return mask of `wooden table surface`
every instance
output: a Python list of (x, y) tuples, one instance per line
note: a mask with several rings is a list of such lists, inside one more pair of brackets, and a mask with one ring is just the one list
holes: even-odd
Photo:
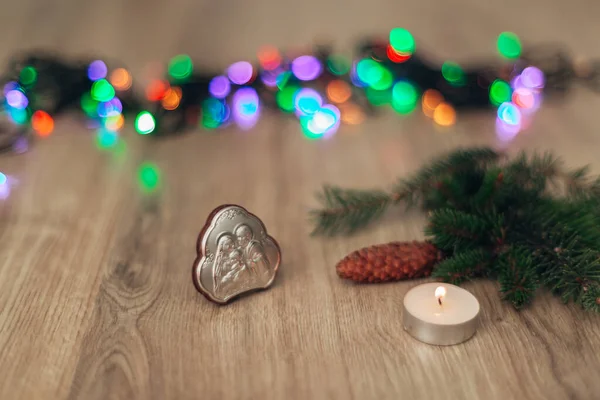
[[(493, 115), (460, 116), (455, 127), (440, 130), (419, 113), (405, 119), (388, 112), (354, 127), (343, 127), (332, 142), (310, 142), (303, 137), (295, 120), (266, 114), (253, 131), (198, 132), (164, 141), (152, 141), (134, 134), (129, 125), (116, 152), (98, 150), (93, 134), (71, 118), (60, 118), (51, 137), (36, 142), (28, 154), (0, 156), (0, 170), (18, 181), (8, 198), (0, 202), (0, 399), (484, 399), (599, 399), (600, 389), (600, 318), (544, 294), (521, 313), (500, 301), (495, 284), (481, 281), (465, 285), (482, 303), (482, 322), (476, 337), (461, 345), (443, 348), (422, 344), (405, 335), (400, 324), (403, 295), (419, 281), (359, 287), (337, 279), (334, 264), (350, 251), (369, 244), (422, 238), (423, 217), (397, 215), (350, 238), (310, 238), (306, 210), (315, 205), (314, 194), (324, 182), (359, 188), (383, 187), (418, 168), (432, 156), (459, 146), (496, 144)], [(145, 66), (185, 51), (204, 66), (221, 68), (234, 61), (253, 58), (260, 45), (271, 44), (289, 49), (327, 39), (344, 52), (364, 34), (384, 34), (396, 25), (412, 30), (420, 47), (435, 59), (466, 62), (494, 56), (496, 35), (507, 29), (518, 33), (526, 44), (559, 41), (582, 57), (598, 57), (600, 3), (594, 0), (563, 1), (551, 0), (484, 2), (472, 0), (373, 1), (177, 0), (118, 1), (25, 0), (8, 4), (0, 15), (3, 36), (0, 56), (5, 62), (15, 50), (38, 47), (56, 49), (67, 55), (100, 55), (124, 61), (144, 85)], [(189, 276), (198, 234), (209, 212), (221, 203), (239, 203), (260, 216), (283, 248), (283, 265), (273, 288), (220, 308), (197, 293)], [(529, 129), (508, 146), (511, 152), (522, 148), (555, 150), (571, 165), (589, 164), (600, 173), (598, 115), (600, 97), (580, 88), (562, 102), (544, 105)], [(162, 189), (156, 195), (143, 194), (136, 179), (139, 166), (151, 161), (161, 171)]]

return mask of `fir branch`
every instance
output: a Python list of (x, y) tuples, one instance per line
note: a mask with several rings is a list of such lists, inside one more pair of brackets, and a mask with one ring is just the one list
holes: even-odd
[(443, 250), (453, 250), (459, 248), (468, 248), (476, 245), (481, 244), (488, 227), (488, 222), (484, 219), (478, 216), (448, 208), (432, 212), (430, 216), (430, 221), (425, 230), (425, 234), (431, 237), (432, 242), (438, 247)]
[(531, 169), (535, 174), (544, 176), (551, 179), (561, 174), (564, 168), (564, 164), (562, 159), (553, 154), (549, 152), (545, 152), (541, 154), (534, 152), (531, 156), (528, 162)]
[(350, 233), (365, 226), (385, 212), (390, 205), (399, 199), (397, 195), (375, 190), (371, 191), (351, 190), (343, 189), (336, 187), (325, 187), (322, 193), (319, 197), (323, 208), (320, 210), (315, 210), (311, 212), (316, 227), (312, 234), (326, 234), (331, 235), (337, 233)]
[(455, 284), (459, 284), (466, 280), (484, 275), (491, 262), (491, 255), (487, 252), (481, 249), (463, 251), (455, 254), (451, 257), (445, 259), (438, 264), (432, 274), (432, 277), (439, 278), (449, 283)]
[(514, 247), (508, 252), (502, 255), (498, 260), (498, 280), (500, 284), (500, 290), (505, 300), (510, 301), (518, 310), (532, 301), (539, 284), (538, 278), (533, 267), (533, 260), (529, 249), (520, 247)]
[(487, 170), (483, 178), (480, 186), (477, 192), (474, 197), (474, 202), (479, 205), (491, 205), (493, 201), (493, 197), (497, 192), (504, 179), (504, 175), (501, 169), (497, 167), (495, 168), (491, 168)]
[(586, 251), (580, 252), (577, 250), (566, 250), (557, 248), (554, 252), (562, 258), (563, 262), (551, 265), (542, 272), (541, 277), (545, 285), (555, 294), (560, 296), (565, 303), (572, 301), (577, 303), (581, 303), (585, 292), (592, 288), (600, 285), (600, 253), (593, 251)]
[(600, 177), (592, 180), (589, 175), (590, 171), (589, 166), (585, 166), (571, 170), (566, 169), (562, 159), (549, 152), (541, 153), (534, 153), (528, 156), (524, 151), (509, 164), (513, 172), (517, 172), (518, 182), (525, 187), (534, 185), (542, 185), (546, 190), (550, 186), (555, 189), (557, 193), (561, 193), (567, 197), (583, 197), (587, 198), (600, 196)]
[(540, 232), (543, 243), (539, 245), (554, 246), (550, 248), (564, 247), (563, 241), (573, 237), (583, 246), (600, 251), (600, 199), (596, 198), (589, 199), (572, 201), (566, 200), (558, 201), (554, 199), (548, 199), (538, 204), (535, 209), (531, 211), (533, 218), (537, 219), (539, 227), (529, 229), (536, 229)]
[(583, 292), (581, 296), (580, 302), (583, 309), (587, 311), (592, 311), (600, 314), (600, 285), (589, 286), (581, 291)]
[(484, 168), (497, 162), (503, 156), (489, 148), (473, 148), (471, 149), (459, 149), (435, 160), (428, 166), (424, 167), (410, 178), (399, 180), (394, 189), (394, 193), (403, 193), (408, 206), (411, 207), (421, 205), (427, 196), (438, 189), (441, 182), (445, 177), (451, 177), (466, 171), (472, 171), (476, 169)]
[(565, 176), (566, 184), (568, 193), (574, 196), (578, 196), (582, 195), (587, 192), (586, 187), (588, 188), (592, 185), (588, 182), (589, 170), (590, 170), (589, 166), (585, 166), (571, 171), (566, 173)]
[(471, 170), (475, 167), (482, 168), (499, 160), (501, 155), (488, 148), (474, 148), (470, 149), (459, 149), (435, 161), (430, 165), (421, 169), (413, 177), (399, 181), (390, 192), (380, 191), (344, 189), (327, 185), (318, 196), (322, 208), (310, 212), (315, 227), (312, 234), (324, 234), (328, 235), (352, 233), (359, 229), (363, 228), (378, 218), (392, 205), (404, 202), (408, 208), (422, 206), (425, 198), (438, 189), (437, 183), (441, 179), (440, 175), (449, 176), (448, 174)]

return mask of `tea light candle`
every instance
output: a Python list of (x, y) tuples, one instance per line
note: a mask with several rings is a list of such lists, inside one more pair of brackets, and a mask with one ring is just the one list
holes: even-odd
[(455, 285), (439, 283), (427, 283), (415, 287), (408, 291), (404, 299), (403, 321), (404, 329), (412, 336), (422, 342), (434, 345), (452, 345), (464, 342), (473, 336), (477, 329), (480, 306), (478, 300), (469, 292)]

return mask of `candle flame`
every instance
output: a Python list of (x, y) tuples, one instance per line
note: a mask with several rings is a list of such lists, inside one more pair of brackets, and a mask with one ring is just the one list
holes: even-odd
[(442, 305), (442, 300), (446, 294), (446, 288), (442, 286), (440, 286), (436, 288), (435, 292), (435, 296), (437, 299), (439, 304)]

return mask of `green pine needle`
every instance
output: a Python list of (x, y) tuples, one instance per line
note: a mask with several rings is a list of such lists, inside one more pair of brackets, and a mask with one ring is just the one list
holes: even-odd
[(508, 253), (502, 255), (498, 261), (498, 278), (500, 285), (500, 290), (505, 300), (510, 301), (518, 310), (531, 302), (539, 285), (533, 262), (533, 259), (528, 248), (516, 247), (511, 249)]
[(438, 264), (433, 272), (432, 276), (443, 280), (449, 283), (457, 285), (466, 280), (470, 280), (471, 278), (485, 275), (490, 264), (490, 254), (481, 249), (468, 250), (457, 253), (450, 257), (442, 261)]
[(585, 310), (600, 313), (600, 285), (593, 285), (595, 286), (590, 286), (583, 290), (580, 300), (581, 305)]
[(475, 215), (447, 208), (435, 211), (431, 214), (429, 224), (425, 229), (425, 234), (432, 237), (432, 242), (438, 247), (443, 250), (452, 250), (456, 248), (469, 248), (477, 245), (486, 239), (485, 235), (488, 229), (488, 225), (487, 221)]
[(325, 187), (322, 194), (319, 197), (324, 208), (320, 210), (316, 210), (311, 213), (313, 219), (317, 221), (313, 234), (322, 234), (331, 235), (335, 233), (350, 233), (367, 225), (384, 213), (393, 201), (393, 196), (387, 193), (380, 191), (369, 191), (347, 190), (341, 189), (337, 187)]

